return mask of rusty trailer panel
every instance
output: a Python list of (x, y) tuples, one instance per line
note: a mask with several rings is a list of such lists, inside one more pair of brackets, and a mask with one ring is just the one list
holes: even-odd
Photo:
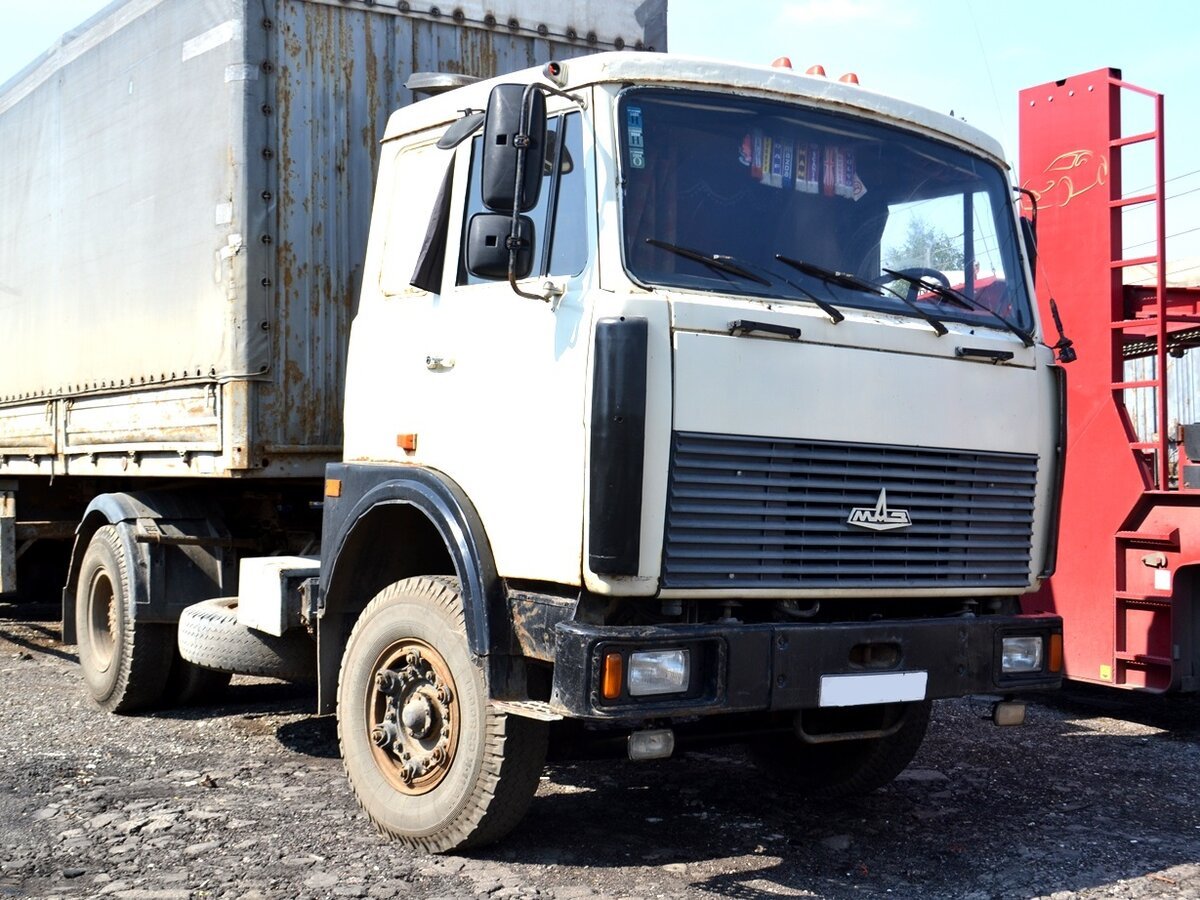
[(598, 4), (472, 0), (444, 13), (424, 3), (383, 4), (340, 0), (117, 0), (0, 88), (0, 338), (0, 475), (59, 474), (313, 476), (339, 455), (346, 347), (360, 281), (381, 138), (391, 112), (415, 99), (402, 85), (413, 71), (447, 71), (484, 77), (582, 53), (624, 47), (665, 47), (666, 0)]

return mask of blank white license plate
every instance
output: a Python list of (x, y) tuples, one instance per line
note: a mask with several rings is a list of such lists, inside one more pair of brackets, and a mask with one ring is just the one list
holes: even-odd
[(819, 705), (823, 707), (840, 707), (883, 703), (925, 700), (927, 684), (927, 671), (901, 672), (842, 675), (826, 675), (821, 677)]

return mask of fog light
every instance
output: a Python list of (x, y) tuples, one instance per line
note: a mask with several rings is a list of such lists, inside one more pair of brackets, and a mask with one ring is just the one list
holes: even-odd
[(674, 747), (674, 738), (672, 729), (656, 729), (633, 732), (628, 738), (628, 755), (631, 760), (640, 760), (666, 758), (672, 755)]
[(1042, 667), (1043, 653), (1043, 640), (1041, 636), (1022, 636), (1020, 637), (1003, 637), (1002, 642), (1002, 673), (1007, 674), (1031, 673), (1040, 671)]
[(687, 689), (689, 681), (689, 651), (681, 649), (663, 651), (643, 651), (630, 654), (628, 661), (628, 693), (632, 696), (658, 695), (681, 692)]
[(1026, 703), (1008, 700), (995, 703), (992, 710), (992, 718), (995, 725), (1007, 727), (1024, 725), (1026, 717)]

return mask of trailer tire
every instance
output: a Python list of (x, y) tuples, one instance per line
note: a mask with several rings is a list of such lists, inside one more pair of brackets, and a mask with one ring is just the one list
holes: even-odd
[(128, 713), (154, 706), (163, 695), (174, 648), (174, 629), (169, 625), (133, 622), (130, 606), (132, 593), (123, 543), (117, 526), (105, 525), (94, 533), (83, 556), (76, 591), (75, 613), (79, 658), (86, 685), (93, 700), (104, 710), (115, 713)]
[(883, 737), (815, 744), (806, 743), (794, 735), (751, 744), (751, 754), (756, 763), (775, 780), (815, 800), (829, 800), (867, 794), (893, 781), (909, 764), (915, 756), (927, 731), (931, 712), (932, 700), (909, 704), (903, 724), (896, 732)]
[(208, 669), (190, 662), (182, 657), (176, 647), (173, 657), (164, 697), (166, 704), (180, 707), (206, 705), (216, 703), (222, 698), (231, 681), (232, 673)]
[(505, 714), (489, 703), (484, 673), (471, 655), (466, 641), (462, 601), (458, 579), (438, 576), (406, 579), (388, 586), (375, 597), (358, 618), (345, 650), (339, 679), (337, 714), (339, 742), (345, 768), (356, 800), (383, 835), (426, 852), (440, 852), (481, 846), (505, 836), (522, 819), (536, 791), (546, 754), (548, 735), (547, 723)]
[(237, 618), (238, 597), (209, 599), (186, 607), (180, 615), (178, 635), (178, 650), (183, 660), (200, 667), (218, 672), (269, 677), (293, 681), (309, 681), (315, 676), (316, 656), (315, 644), (306, 632), (290, 631), (281, 636), (270, 635), (241, 625)]

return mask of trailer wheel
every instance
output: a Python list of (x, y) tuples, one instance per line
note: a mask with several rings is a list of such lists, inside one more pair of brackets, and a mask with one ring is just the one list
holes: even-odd
[(165, 692), (165, 701), (171, 706), (189, 706), (208, 705), (219, 701), (230, 684), (232, 673), (207, 669), (190, 662), (182, 657), (177, 648), (174, 652)]
[(489, 704), (483, 673), (472, 659), (465, 637), (463, 609), (457, 579), (440, 576), (397, 581), (375, 597), (357, 620), (344, 654), (339, 680), (337, 718), (342, 759), (356, 799), (382, 834), (421, 850), (437, 852), (480, 846), (502, 838), (522, 819), (534, 795), (545, 760), (548, 733), (546, 723), (501, 713)]
[(932, 701), (908, 704), (903, 723), (896, 732), (883, 737), (815, 744), (807, 743), (794, 735), (751, 744), (751, 754), (757, 764), (774, 779), (804, 794), (811, 799), (824, 800), (867, 794), (893, 781), (909, 764), (916, 755), (928, 728)]
[(240, 624), (237, 618), (238, 597), (226, 597), (208, 600), (185, 607), (180, 616), (178, 634), (178, 649), (183, 660), (201, 668), (217, 672), (270, 677), (294, 681), (307, 681), (314, 677), (316, 661), (315, 645), (307, 633), (299, 630), (288, 631), (281, 637), (256, 631)]
[(89, 693), (98, 705), (109, 712), (124, 713), (146, 708), (155, 704), (163, 694), (174, 647), (174, 629), (168, 625), (133, 622), (129, 607), (131, 592), (127, 563), (118, 528), (107, 524), (95, 532), (83, 556), (76, 594), (75, 614), (80, 664)]

